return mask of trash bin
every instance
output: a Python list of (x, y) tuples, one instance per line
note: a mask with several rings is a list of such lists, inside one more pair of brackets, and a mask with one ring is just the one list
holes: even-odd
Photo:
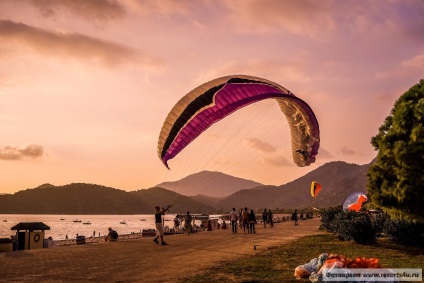
[(76, 240), (77, 245), (85, 244), (86, 240), (85, 241), (85, 236), (78, 236), (77, 235)]

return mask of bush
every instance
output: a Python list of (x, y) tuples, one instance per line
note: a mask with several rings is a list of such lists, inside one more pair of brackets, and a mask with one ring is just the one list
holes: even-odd
[(341, 206), (324, 209), (321, 213), (321, 228), (334, 233), (342, 240), (350, 241), (351, 240), (361, 244), (372, 244), (376, 242), (376, 236), (383, 232), (389, 239), (404, 245), (418, 247), (424, 247), (424, 222), (404, 219), (391, 220), (389, 215), (385, 213), (371, 214), (363, 212), (347, 212), (343, 211)]
[(399, 220), (400, 219), (392, 220), (388, 219), (385, 223), (383, 230), (387, 237), (392, 240), (407, 246), (424, 247), (424, 222), (417, 221), (405, 219)]
[(372, 244), (376, 242), (377, 229), (373, 223), (370, 216), (364, 213), (350, 212), (342, 212), (337, 214), (335, 218), (334, 225), (335, 231), (340, 239), (345, 240), (352, 240), (358, 243), (363, 244)]
[(376, 230), (377, 234), (378, 235), (379, 235), (383, 232), (386, 221), (390, 220), (390, 215), (381, 211), (377, 214), (371, 214), (370, 216), (373, 224)]
[(343, 212), (342, 207), (343, 206), (338, 206), (336, 207), (332, 207), (325, 209), (321, 211), (321, 228), (331, 232), (335, 232), (334, 222), (336, 215), (342, 212)]
[(368, 214), (361, 212), (344, 212), (341, 207), (335, 207), (333, 208), (325, 209), (321, 215), (321, 225), (323, 229), (338, 234), (339, 239), (348, 241), (352, 240), (361, 244), (372, 244), (376, 242), (376, 236), (382, 229), (378, 227), (383, 225), (380, 222), (386, 219), (378, 216), (371, 216)]

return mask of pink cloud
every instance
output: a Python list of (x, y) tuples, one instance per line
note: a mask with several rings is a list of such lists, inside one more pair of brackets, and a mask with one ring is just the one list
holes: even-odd
[(341, 153), (347, 155), (356, 155), (359, 154), (355, 151), (351, 149), (346, 147), (342, 147), (340, 150)]
[(401, 64), (402, 66), (412, 68), (417, 68), (424, 69), (424, 50), (423, 52), (408, 60), (404, 60)]
[(320, 147), (318, 152), (317, 159), (330, 159), (335, 157), (328, 151), (322, 147)]
[(154, 57), (144, 55), (140, 52), (124, 45), (102, 40), (77, 33), (59, 33), (37, 28), (21, 23), (11, 22), (13, 21), (0, 20), (0, 41), (13, 47), (28, 48), (41, 55), (48, 56), (54, 56), (62, 58), (73, 58), (91, 64), (99, 64), (110, 67), (121, 65), (130, 65), (137, 63), (148, 66), (152, 66), (159, 69), (163, 67), (162, 61)]
[(280, 32), (283, 30), (297, 34), (305, 34), (314, 37), (318, 30), (323, 28), (328, 29), (335, 29), (335, 24), (334, 19), (329, 15), (328, 11), (331, 6), (329, 2), (305, 1), (276, 1), (272, 0), (258, 1), (247, 0), (237, 2), (236, 6), (233, 1), (228, 1), (227, 4), (229, 9), (233, 10), (233, 13), (229, 15), (229, 20), (234, 23), (232, 25), (241, 31), (248, 32)]
[(13, 146), (6, 146), (2, 148), (0, 148), (0, 160), (19, 160), (25, 157), (36, 158), (42, 157), (44, 154), (44, 149), (42, 146), (34, 144), (30, 144), (22, 148), (18, 148)]
[(245, 145), (249, 148), (253, 148), (253, 149), (268, 153), (269, 152), (274, 152), (276, 151), (275, 147), (268, 143), (255, 138), (246, 138), (244, 141)]
[(77, 0), (67, 1), (45, 0), (32, 0), (31, 3), (39, 10), (41, 15), (45, 17), (52, 17), (57, 15), (62, 10), (70, 12), (73, 15), (89, 21), (102, 22), (123, 18), (125, 16), (126, 12), (123, 6), (118, 1), (110, 0)]
[(265, 157), (261, 159), (263, 163), (264, 163), (268, 165), (283, 167), (293, 167), (293, 161), (281, 156), (276, 156), (272, 157)]

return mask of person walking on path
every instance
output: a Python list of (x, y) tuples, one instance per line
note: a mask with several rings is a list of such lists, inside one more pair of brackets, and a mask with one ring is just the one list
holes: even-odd
[(292, 215), (291, 220), (295, 222), (295, 225), (298, 225), (298, 220), (297, 209), (295, 209), (294, 213)]
[(191, 221), (192, 223), (192, 216), (191, 216), (189, 211), (186, 211), (186, 215), (184, 217), (184, 227), (185, 233), (186, 235), (190, 235), (192, 228)]
[(245, 207), (243, 213), (242, 211), (243, 227), (244, 233), (246, 232), (246, 228), (248, 233), (249, 231), (249, 212), (247, 211), (247, 207)]
[(167, 245), (164, 241), (163, 236), (164, 238), (164, 231), (163, 227), (162, 216), (166, 214), (164, 213), (171, 207), (169, 206), (168, 206), (164, 209), (161, 210), (160, 206), (156, 205), (158, 206), (155, 206), (155, 224), (157, 232), (157, 236), (155, 237), (153, 241), (158, 244), (159, 244), (158, 238), (160, 237), (161, 239), (161, 245)]
[(234, 207), (230, 213), (230, 217), (229, 217), (231, 222), (232, 230), (232, 234), (237, 233), (237, 213)]
[(262, 214), (262, 218), (264, 226), (265, 229), (266, 227), (266, 225), (268, 217), (267, 209), (265, 208)]
[(250, 214), (249, 215), (249, 233), (256, 233), (255, 228), (256, 220), (256, 216), (254, 212), (254, 210), (251, 210)]
[(178, 216), (179, 215), (175, 216), (174, 221), (174, 233), (179, 233), (180, 220), (179, 220)]
[(270, 224), (271, 229), (272, 228), (274, 227), (273, 222), (273, 214), (270, 208), (268, 211), (268, 220)]

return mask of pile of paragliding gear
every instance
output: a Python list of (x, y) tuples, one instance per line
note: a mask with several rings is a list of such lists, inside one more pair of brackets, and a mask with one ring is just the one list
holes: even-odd
[[(373, 258), (357, 257), (354, 259), (349, 258), (343, 255), (337, 254), (331, 254), (323, 253), (317, 258), (312, 259), (311, 261), (305, 264), (297, 266), (295, 269), (294, 275), (297, 279), (308, 278), (312, 282), (323, 282), (323, 272), (330, 272), (335, 270), (333, 269), (337, 269), (338, 273), (343, 272), (348, 273), (354, 271), (354, 269), (382, 268), (377, 258)], [(349, 281), (342, 281), (345, 282), (351, 282)], [(365, 280), (360, 282), (366, 282)]]

